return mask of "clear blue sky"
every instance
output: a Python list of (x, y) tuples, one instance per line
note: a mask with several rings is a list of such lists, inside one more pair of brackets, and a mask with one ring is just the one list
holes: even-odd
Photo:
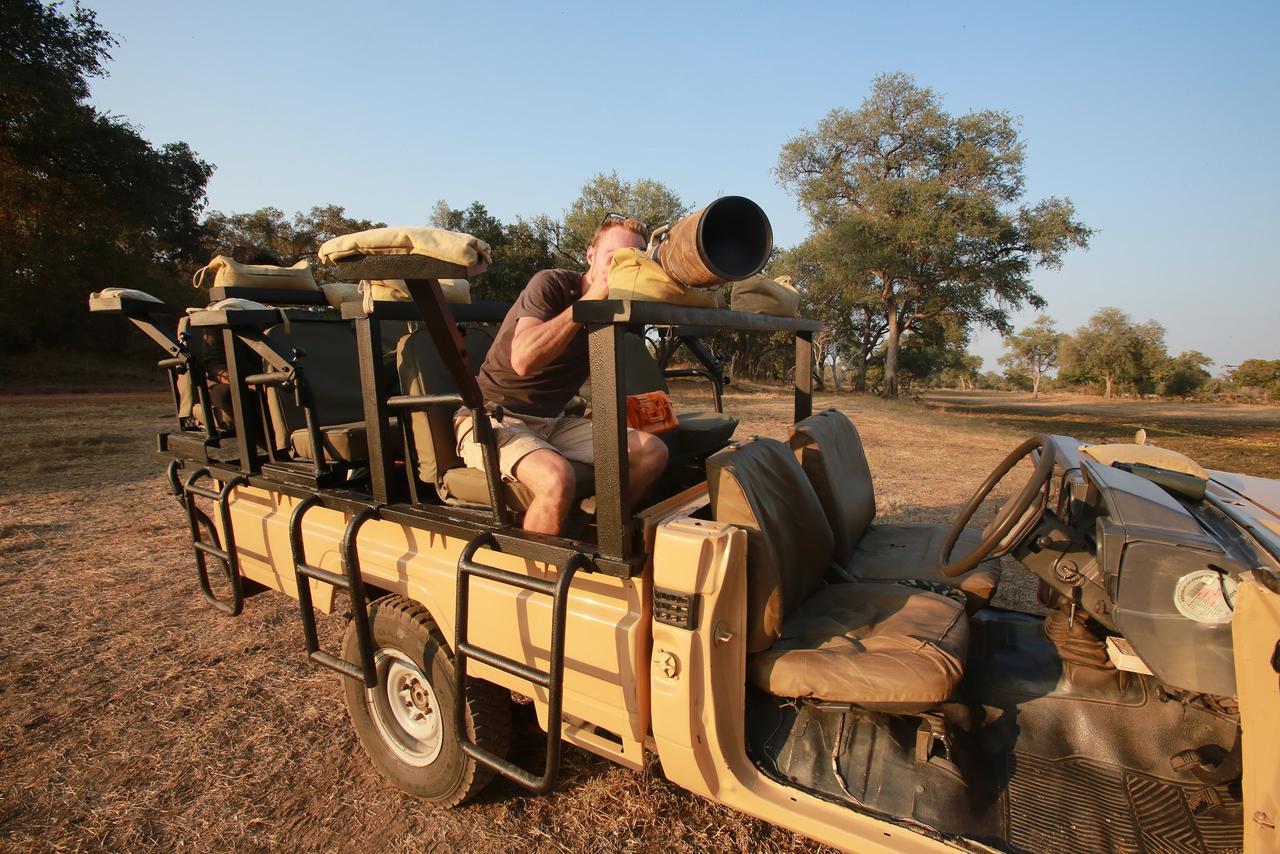
[[(487, 4), (88, 0), (102, 24), (120, 38), (108, 77), (93, 86), (97, 104), (134, 122), (155, 144), (184, 139), (218, 168), (209, 185), (210, 208), (235, 213), (272, 205), (289, 212), (331, 202), (356, 215), (395, 224), (423, 223), (437, 198), (459, 207), (478, 199), (500, 218), (564, 211), (584, 181), (601, 170), (662, 180), (691, 202), (704, 203), (725, 192), (751, 196), (769, 212), (780, 246), (804, 239), (807, 222), (771, 175), (780, 147), (835, 107), (857, 107), (876, 73), (903, 69), (941, 94), (949, 111), (1000, 108), (1023, 118), (1029, 198), (1069, 195), (1084, 221), (1099, 230), (1089, 251), (1069, 254), (1062, 270), (1036, 272), (1035, 283), (1064, 330), (1074, 329), (1099, 306), (1114, 305), (1167, 326), (1170, 351), (1199, 348), (1224, 366), (1252, 356), (1280, 358), (1280, 282), (1276, 259), (1280, 233), (1280, 49), (1280, 3), (927, 4), (923, 3)], [(994, 368), (1000, 339), (977, 335), (973, 348)]]

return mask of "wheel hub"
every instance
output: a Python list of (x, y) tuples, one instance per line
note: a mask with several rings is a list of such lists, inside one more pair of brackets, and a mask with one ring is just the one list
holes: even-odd
[(440, 716), (436, 711), (438, 704), (428, 677), (416, 663), (399, 649), (383, 648), (375, 652), (375, 664), (379, 677), (379, 686), (367, 690), (366, 695), (372, 717), (386, 745), (408, 764), (423, 766), (432, 763), (439, 754), (443, 739)]

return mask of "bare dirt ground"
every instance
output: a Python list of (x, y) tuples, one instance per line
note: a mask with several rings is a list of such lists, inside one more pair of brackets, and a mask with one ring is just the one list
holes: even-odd
[[(152, 455), (153, 434), (170, 424), (163, 393), (0, 396), (0, 770), (0, 846), (10, 850), (263, 849), (478, 850), (813, 850), (810, 841), (716, 806), (666, 783), (657, 765), (639, 775), (568, 747), (561, 787), (552, 797), (532, 798), (506, 782), (496, 782), (473, 804), (441, 814), (386, 786), (365, 759), (346, 720), (338, 677), (305, 664), (295, 602), (273, 593), (252, 598), (240, 620), (225, 619), (204, 605), (198, 594), (180, 512)], [(953, 395), (929, 396), (948, 411), (860, 396), (819, 397), (818, 406), (835, 405), (849, 413), (861, 430), (875, 477), (879, 514), (890, 520), (947, 521), (982, 478), (1025, 434), (1048, 430), (1121, 437), (1140, 419), (1160, 444), (1201, 453), (1204, 462), (1280, 476), (1276, 411), (1129, 410)], [(744, 417), (738, 435), (782, 436), (789, 420), (790, 396), (747, 387), (726, 394), (726, 409)], [(1030, 608), (1032, 586), (1027, 573), (1007, 569), (998, 602)], [(533, 767), (539, 760), (535, 725), (527, 719), (515, 759)], [(323, 643), (336, 648), (342, 619), (322, 620)]]

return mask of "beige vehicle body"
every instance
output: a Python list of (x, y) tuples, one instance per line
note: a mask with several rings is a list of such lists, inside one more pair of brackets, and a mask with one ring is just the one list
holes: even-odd
[[(1275, 482), (1210, 471), (1144, 448), (1088, 447), (1067, 436), (1036, 437), (1011, 454), (951, 527), (872, 526), (871, 478), (855, 427), (837, 411), (811, 415), (812, 321), (620, 301), (574, 306), (590, 333), (596, 462), (593, 495), (573, 538), (527, 536), (513, 523), (516, 503), (495, 476), (480, 474), (490, 504), (450, 496), (441, 461), (419, 433), (429, 409), (484, 411), (460, 329), (466, 310), (446, 305), (437, 279), (469, 272), (419, 257), (351, 261), (350, 279), (407, 278), (415, 303), (343, 309), (341, 318), (281, 310), (197, 312), (190, 324), (220, 334), (229, 358), (235, 435), (184, 418), (178, 381), (184, 374), (208, 414), (201, 364), (182, 340), (159, 330), (152, 305), (109, 296), (90, 302), (95, 311), (123, 314), (168, 350), (181, 428), (158, 441), (188, 519), (205, 599), (235, 617), (251, 594), (271, 589), (297, 599), (309, 659), (342, 672), (349, 713), (371, 760), (399, 787), (447, 806), (462, 802), (498, 772), (538, 792), (554, 785), (561, 740), (638, 771), (656, 754), (667, 780), (703, 797), (836, 847), (852, 851), (997, 850), (1280, 850), (1280, 496)], [(727, 434), (690, 457), (647, 506), (632, 506), (626, 484), (624, 334), (628, 328), (664, 328), (687, 336), (714, 327), (796, 335), (795, 416), (790, 445), (762, 438), (730, 445)], [(338, 335), (360, 357), (354, 392), (360, 427), (319, 418), (318, 373), (297, 344), (315, 331)], [(487, 711), (510, 704), (512, 693), (529, 698), (548, 737), (547, 769), (541, 778), (481, 746)], [(427, 330), (404, 332), (395, 353), (403, 362), (412, 336), (429, 334), (444, 367), (435, 374), (400, 372), (401, 395), (385, 391), (378, 324), (397, 312)], [(1039, 578), (1047, 619), (991, 607), (999, 569), (985, 558), (1006, 553)], [(1033, 477), (981, 532), (965, 528), (982, 498), (1028, 454), (1036, 462)], [(430, 745), (397, 766), (371, 723), (386, 707)], [(319, 650), (313, 610), (337, 612), (336, 600), (353, 611), (341, 656)], [(831, 604), (846, 599), (893, 605), (868, 618)], [(414, 789), (447, 755), (451, 777), (437, 789)], [(333, 447), (337, 460), (307, 458), (302, 448)], [(288, 423), (288, 389), (306, 420)], [(876, 566), (914, 543), (912, 560)], [(899, 665), (857, 670), (877, 654)], [(476, 438), (497, 460), (491, 432)]]

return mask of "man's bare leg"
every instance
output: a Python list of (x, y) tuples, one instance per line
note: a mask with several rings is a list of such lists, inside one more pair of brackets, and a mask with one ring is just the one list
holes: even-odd
[(638, 509), (639, 503), (665, 470), (669, 456), (667, 446), (658, 436), (636, 430), (628, 431), (629, 486), (631, 493), (633, 510)]
[(518, 461), (513, 471), (516, 480), (525, 485), (533, 495), (533, 499), (524, 516), (523, 529), (530, 532), (560, 536), (570, 509), (576, 485), (574, 472), (566, 459), (554, 450), (543, 448), (529, 453)]

